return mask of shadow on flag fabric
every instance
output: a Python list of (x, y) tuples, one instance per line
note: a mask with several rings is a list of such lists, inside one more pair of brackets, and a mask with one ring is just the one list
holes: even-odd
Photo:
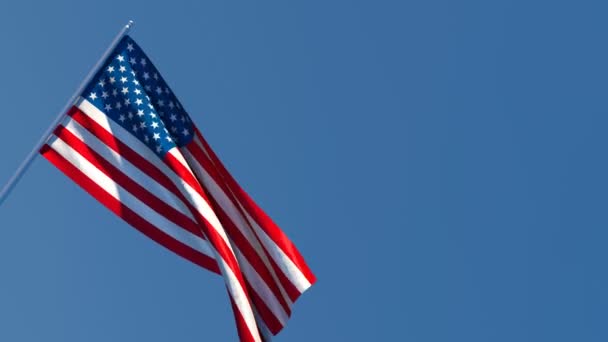
[(153, 240), (186, 259), (212, 272), (220, 274), (225, 281), (241, 341), (267, 341), (284, 327), (291, 314), (291, 307), (301, 294), (315, 282), (315, 277), (296, 248), (281, 230), (241, 187), (225, 168), (152, 63), (131, 37), (125, 35), (69, 111), (66, 117), (40, 151), (43, 156), (110, 210)]

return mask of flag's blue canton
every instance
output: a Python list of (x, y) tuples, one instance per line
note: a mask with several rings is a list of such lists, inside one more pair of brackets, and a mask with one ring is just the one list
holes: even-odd
[(174, 146), (184, 146), (192, 140), (194, 132), (192, 122), (175, 96), (159, 73), (141, 49), (129, 36), (125, 36), (117, 46), (102, 68), (81, 95), (112, 119), (134, 135), (148, 146), (161, 157)]

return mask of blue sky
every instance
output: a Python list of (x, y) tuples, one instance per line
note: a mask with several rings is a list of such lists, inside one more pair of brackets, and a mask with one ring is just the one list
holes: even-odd
[[(129, 19), (137, 21), (131, 35), (150, 57), (231, 171), (295, 242), (320, 280), (297, 302), (292, 320), (276, 341), (608, 341), (608, 275), (606, 271), (608, 227), (607, 96), (608, 92), (607, 3), (599, 1), (430, 1), (182, 2), (22, 2), (2, 5), (0, 15), (2, 131), (0, 143), (5, 149), (0, 167), (0, 183), (8, 178), (114, 36)], [(115, 217), (40, 157), (0, 210), (0, 341), (233, 341), (237, 334), (222, 280), (169, 253)]]

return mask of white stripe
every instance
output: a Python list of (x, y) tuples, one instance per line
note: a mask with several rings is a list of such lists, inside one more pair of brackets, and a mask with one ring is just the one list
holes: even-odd
[(123, 188), (104, 173), (98, 169), (64, 141), (57, 137), (53, 136), (51, 141), (47, 144), (71, 164), (98, 185), (111, 196), (136, 213), (151, 224), (176, 240), (188, 246), (209, 257), (213, 258), (213, 255), (206, 241), (191, 233), (177, 226), (149, 207)]
[[(227, 236), (219, 220), (206, 200), (193, 188), (173, 171), (155, 154), (142, 142), (129, 132), (112, 120), (87, 100), (81, 97), (76, 104), (79, 109), (90, 118), (109, 132), (120, 139), (125, 144), (135, 151), (151, 151), (151, 153), (141, 154), (140, 155), (155, 165), (173, 181), (191, 203), (207, 221), (212, 225), (228, 246), (230, 249), (230, 244)], [(168, 152), (175, 157), (188, 171), (192, 172), (177, 148), (173, 148)]]
[(299, 292), (302, 293), (308, 289), (312, 285), (301, 272), (300, 270), (286, 254), (275, 243), (247, 212), (241, 205), (241, 207), (260, 239), (278, 266), (289, 279)]
[[(171, 180), (205, 219), (217, 230), (224, 239), (227, 245), (230, 246), (227, 237), (219, 220), (205, 199), (200, 194), (178, 175), (172, 170), (147, 146), (137, 138), (107, 116), (84, 98), (80, 98), (76, 104), (81, 111), (91, 119), (108, 131), (155, 166), (161, 170), (161, 172), (168, 176)], [(176, 147), (168, 151), (175, 157), (191, 172), (183, 157), (179, 155), (179, 151)]]
[[(231, 248), (228, 237), (222, 225), (217, 216), (206, 200), (194, 189), (190, 185), (185, 182), (182, 183), (187, 186), (187, 190), (189, 193), (192, 192), (192, 196), (195, 203), (193, 203), (197, 208), (203, 217), (209, 222), (222, 238), (228, 247)], [(190, 166), (189, 166), (178, 148), (173, 148), (166, 153), (170, 154), (175, 157), (178, 162), (180, 162), (193, 177), (196, 181), (196, 178)]]
[[(243, 254), (237, 244), (236, 244), (230, 240), (230, 245), (235, 252), (235, 256), (239, 264), (240, 270), (249, 282), (253, 289), (264, 301), (282, 326), (284, 326), (289, 317), (280, 303), (267, 284)], [(191, 159), (186, 154), (186, 159), (182, 159), (180, 162), (184, 167), (188, 167), (188, 171), (192, 172), (192, 168), (200, 168), (200, 164), (196, 163), (190, 164), (186, 161)], [(171, 150), (170, 153), (181, 156), (177, 150)], [(183, 152), (189, 155), (189, 153), (185, 148)], [(206, 191), (210, 189), (205, 186)], [(213, 192), (211, 195), (215, 198)]]
[(120, 170), (132, 180), (147, 190), (159, 199), (186, 216), (195, 224), (195, 220), (190, 211), (182, 201), (170, 191), (153, 179), (140, 169), (124, 158), (118, 153), (109, 147), (76, 121), (72, 119), (63, 125), (67, 130), (77, 137), (84, 143), (100, 155), (111, 164)]
[[(188, 150), (186, 148), (181, 149), (192, 168), (205, 185), (206, 188), (235, 225), (247, 239), (252, 246), (256, 253), (262, 260), (266, 269), (269, 271), (286, 302), (291, 306), (291, 301), (285, 292), (268, 261), (257, 238), (254, 236), (252, 231), (247, 227), (247, 223), (232, 202), (225, 193)], [(247, 260), (241, 261), (240, 257), (239, 262), (248, 265), (247, 276), (256, 291), (264, 300), (282, 325), (288, 320), (288, 316), (283, 307), (267, 284), (251, 264)], [(239, 249), (238, 253), (241, 258), (246, 258)]]
[[(226, 283), (240, 312), (242, 313), (246, 323), (250, 330), (257, 333), (253, 334), (255, 339), (259, 339), (259, 331), (253, 313), (253, 309), (245, 294), (245, 290), (240, 285), (240, 283), (227, 263), (218, 253), (217, 259), (221, 260), (220, 267), (222, 268)], [(185, 182), (183, 182), (183, 187), (189, 194), (189, 199), (191, 199), (195, 207), (223, 240), (232, 255), (237, 259), (233, 246), (224, 229), (212, 208), (210, 207), (208, 202), (203, 198), (191, 187)], [(175, 148), (168, 151), (184, 168), (194, 176), (194, 174), (181, 153), (179, 149)], [(239, 271), (244, 272), (241, 268)]]
[[(215, 255), (220, 256), (215, 258), (222, 271), (226, 285), (251, 334), (256, 341), (261, 341), (252, 308), (238, 279), (225, 261), (213, 247), (209, 244)], [(181, 191), (191, 203), (207, 220), (224, 240), (229, 249), (233, 252), (225, 232), (219, 221), (207, 202), (188, 184), (173, 172), (164, 172), (170, 170), (158, 157), (156, 158), (146, 158), (151, 162), (158, 167), (171, 178)], [(110, 119), (96, 107), (83, 98), (79, 98), (76, 105), (81, 111), (132, 149), (136, 151), (149, 150), (142, 142), (122, 127)], [(178, 150), (175, 148), (168, 152), (177, 151)]]
[[(254, 337), (255, 341), (261, 341), (258, 328), (253, 313), (253, 309), (245, 293), (233, 271), (229, 266), (221, 255), (216, 251), (217, 255), (216, 259), (224, 275), (228, 289), (244, 319), (246, 324)], [(231, 243), (224, 229), (212, 208), (206, 200), (200, 196), (200, 194), (184, 181), (182, 181), (182, 188), (188, 192), (187, 198), (190, 199), (193, 205), (221, 237), (235, 259), (237, 258)], [(174, 148), (167, 152), (174, 156), (194, 177), (191, 169), (185, 162), (185, 160), (177, 148)]]
[(236, 276), (223, 258), (219, 257), (220, 262), (218, 262), (223, 272), (225, 278), (225, 282), (230, 293), (238, 309), (242, 315), (248, 328), (256, 341), (261, 341), (260, 334), (253, 312), (252, 306), (247, 297)]
[(262, 336), (263, 336), (265, 341), (272, 341), (273, 337), (273, 336), (270, 330), (267, 326), (266, 324), (254, 307), (253, 309), (256, 320), (258, 324), (259, 331)]
[(273, 314), (281, 324), (284, 327), (286, 322), (289, 318), (281, 305), (271, 290), (266, 283), (260, 276), (255, 269), (243, 255), (239, 250), (237, 257), (239, 264), (243, 273), (249, 281), (254, 290), (263, 300), (272, 312)]
[[(246, 218), (268, 252), (278, 266), (282, 270), (284, 274), (298, 290), (301, 294), (312, 285), (297, 266), (293, 262), (283, 251), (267, 234), (249, 214), (247, 210), (239, 203), (241, 210), (246, 216)], [(197, 145), (208, 155), (207, 151), (197, 137), (194, 140)], [(238, 196), (234, 197), (238, 200)], [(235, 204), (231, 201), (229, 202), (233, 204)]]

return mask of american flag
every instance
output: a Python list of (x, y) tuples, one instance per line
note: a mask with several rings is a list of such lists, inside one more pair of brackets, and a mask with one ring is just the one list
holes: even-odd
[(284, 327), (291, 313), (291, 307), (298, 297), (315, 282), (315, 277), (296, 248), (281, 230), (238, 184), (220, 161), (153, 64), (131, 37), (124, 36), (69, 111), (63, 121), (40, 151), (43, 156), (110, 210), (150, 238), (193, 263), (223, 276), (233, 309), (240, 341), (267, 341)]

